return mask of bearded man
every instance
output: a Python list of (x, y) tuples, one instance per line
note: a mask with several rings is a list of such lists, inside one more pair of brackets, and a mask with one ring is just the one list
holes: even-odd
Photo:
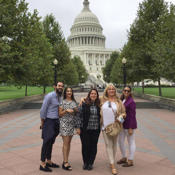
[(53, 145), (57, 136), (58, 136), (59, 132), (59, 119), (58, 108), (60, 104), (61, 106), (62, 100), (62, 96), (64, 85), (62, 82), (58, 82), (54, 87), (55, 90), (54, 91), (47, 94), (44, 99), (40, 112), (41, 124), (40, 128), (42, 129), (42, 136), (43, 142), (41, 150), (41, 161), (40, 168), (39, 168), (41, 171), (50, 172), (53, 170), (49, 167), (55, 168), (59, 168), (59, 165), (51, 161), (52, 151)]

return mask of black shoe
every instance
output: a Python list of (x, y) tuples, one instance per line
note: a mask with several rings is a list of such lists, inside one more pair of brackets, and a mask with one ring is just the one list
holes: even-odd
[(47, 172), (52, 172), (52, 170), (48, 167), (46, 166), (44, 167), (40, 165), (40, 168), (38, 168), (42, 171)]
[(85, 163), (83, 166), (83, 170), (87, 170), (88, 169), (88, 165)]
[(127, 158), (125, 157), (123, 158), (118, 161), (117, 160), (117, 164), (123, 164), (127, 163)]
[(122, 165), (124, 167), (129, 167), (134, 166), (133, 162), (128, 162)]
[(61, 167), (57, 164), (53, 163), (52, 164), (46, 163), (47, 168), (48, 167), (57, 168)]
[(87, 170), (92, 170), (93, 168), (93, 167), (90, 163), (87, 168)]

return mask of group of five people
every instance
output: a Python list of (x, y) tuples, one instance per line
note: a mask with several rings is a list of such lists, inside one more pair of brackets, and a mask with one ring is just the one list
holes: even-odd
[[(71, 171), (72, 169), (68, 159), (69, 157), (71, 141), (75, 131), (80, 137), (82, 148), (83, 170), (92, 170), (94, 162), (96, 157), (97, 151), (97, 145), (100, 133), (102, 131), (103, 136), (110, 165), (112, 174), (117, 174), (118, 172), (115, 165), (116, 152), (117, 148), (117, 137), (120, 148), (122, 154), (122, 158), (116, 163), (121, 164), (125, 167), (133, 166), (133, 162), (135, 150), (135, 134), (134, 130), (137, 128), (136, 113), (136, 106), (131, 93), (131, 87), (129, 86), (124, 87), (121, 97), (120, 99), (115, 88), (114, 84), (109, 84), (105, 89), (102, 97), (99, 97), (98, 91), (94, 88), (89, 91), (86, 98), (82, 98), (80, 104), (78, 105), (74, 97), (73, 89), (70, 87), (65, 88), (64, 93), (63, 92), (64, 86), (62, 82), (58, 82), (55, 87), (55, 91), (50, 93), (45, 96), (42, 107), (40, 112), (41, 122), (42, 136), (43, 142), (41, 152), (41, 159), (40, 170), (50, 172), (52, 171), (50, 167), (57, 168), (60, 166), (51, 161), (52, 148), (56, 138), (59, 133), (62, 138), (63, 142), (63, 160), (62, 169)], [(117, 135), (112, 137), (108, 135), (105, 131), (106, 126), (112, 123), (116, 122), (116, 116), (122, 116), (124, 120), (123, 127), (122, 131)], [(126, 150), (124, 142), (126, 137), (127, 137), (129, 148), (129, 153), (128, 160), (126, 154)]]

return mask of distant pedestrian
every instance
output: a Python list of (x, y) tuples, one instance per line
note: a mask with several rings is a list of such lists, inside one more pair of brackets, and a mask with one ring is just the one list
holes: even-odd
[(81, 107), (80, 116), (80, 122), (81, 120), (80, 128), (81, 130), (80, 137), (82, 145), (82, 150), (83, 164), (84, 162), (83, 169), (86, 170), (91, 170), (93, 169), (93, 165), (96, 157), (97, 151), (97, 146), (98, 140), (100, 133), (100, 102), (99, 95), (97, 89), (94, 88), (90, 90), (87, 96), (82, 103)]
[(59, 133), (59, 122), (58, 107), (62, 102), (62, 94), (64, 86), (62, 82), (58, 82), (56, 86), (55, 87), (55, 91), (51, 92), (45, 96), (40, 112), (41, 123), (42, 135), (43, 142), (41, 152), (41, 159), (40, 170), (42, 171), (49, 172), (53, 171), (50, 168), (50, 167), (55, 168), (59, 168), (59, 165), (51, 161), (52, 151), (53, 145), (57, 136)]
[(103, 96), (101, 99), (101, 105), (102, 123), (103, 123), (102, 127), (102, 131), (106, 147), (107, 154), (109, 159), (110, 165), (112, 172), (113, 175), (116, 175), (118, 172), (115, 166), (115, 160), (117, 148), (117, 135), (115, 136), (110, 136), (106, 134), (105, 130), (106, 126), (112, 123), (116, 122), (120, 122), (118, 121), (117, 121), (117, 117), (120, 117), (125, 118), (126, 115), (124, 106), (117, 94), (117, 91), (114, 85), (113, 84), (109, 84), (105, 89), (103, 95)]
[[(120, 164), (124, 164), (121, 166), (125, 167), (129, 167), (135, 165), (133, 164), (134, 154), (136, 149), (135, 140), (135, 129), (137, 128), (136, 113), (136, 105), (132, 97), (131, 88), (130, 86), (126, 86), (125, 88), (124, 86), (123, 92), (121, 96), (121, 100), (122, 100), (124, 105), (126, 109), (126, 118), (123, 124), (123, 129), (120, 133), (119, 136), (118, 141), (122, 155), (122, 159), (121, 159), (116, 163)], [(127, 136), (127, 139), (129, 147), (129, 152), (128, 161), (127, 159), (126, 152), (125, 139)]]
[(80, 129), (76, 127), (77, 119), (78, 121), (76, 114), (78, 110), (77, 104), (75, 100), (72, 88), (68, 87), (64, 89), (64, 97), (62, 105), (59, 106), (60, 125), (60, 135), (62, 136), (63, 144), (63, 149), (62, 147), (63, 155), (63, 162), (62, 167), (64, 170), (68, 170), (71, 171), (72, 169), (72, 168), (68, 160), (70, 151), (71, 143), (72, 138), (74, 134), (74, 132), (75, 128), (78, 135), (80, 133)]

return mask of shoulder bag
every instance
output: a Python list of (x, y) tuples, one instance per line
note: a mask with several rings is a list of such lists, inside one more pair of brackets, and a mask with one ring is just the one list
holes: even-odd
[(116, 114), (113, 109), (112, 107), (112, 110), (114, 114), (115, 118), (115, 122), (110, 124), (106, 126), (105, 131), (105, 133), (109, 136), (114, 137), (112, 136), (116, 136), (121, 132), (122, 128), (123, 130), (122, 123), (119, 122), (116, 118), (117, 118)]

